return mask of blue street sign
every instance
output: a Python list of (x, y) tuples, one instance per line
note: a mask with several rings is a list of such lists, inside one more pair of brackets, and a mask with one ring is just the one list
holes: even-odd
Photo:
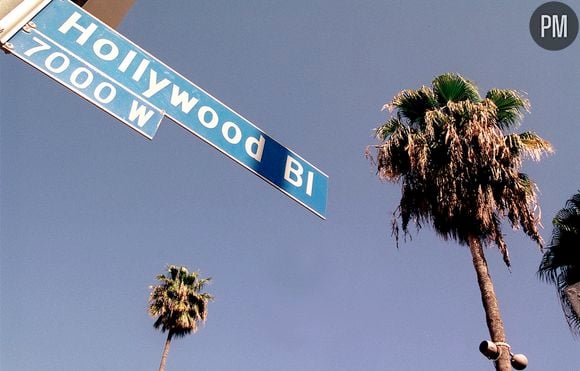
[(139, 97), (151, 106), (140, 106), (141, 119), (151, 107), (158, 107), (169, 118), (231, 158), (322, 218), (325, 218), (328, 187), (328, 176), (297, 154), (285, 147), (230, 108), (91, 15), (67, 0), (53, 0), (33, 18), (37, 33), (47, 40), (85, 61), (108, 78)]
[(154, 136), (163, 117), (162, 112), (129, 90), (105, 75), (100, 71), (72, 53), (33, 29), (27, 29), (27, 31), (21, 30), (10, 39), (11, 53), (17, 56), (120, 120), (136, 131), (150, 139)]

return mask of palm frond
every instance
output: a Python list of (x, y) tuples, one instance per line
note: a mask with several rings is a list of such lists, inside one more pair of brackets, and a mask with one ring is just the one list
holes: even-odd
[(461, 75), (453, 73), (448, 73), (438, 76), (433, 80), (432, 85), (436, 98), (441, 106), (445, 106), (449, 101), (456, 102), (467, 100), (473, 102), (477, 102), (481, 100), (477, 87), (474, 83), (462, 77)]
[(524, 132), (519, 134), (520, 141), (522, 145), (521, 149), (523, 154), (529, 156), (532, 160), (539, 161), (543, 155), (550, 154), (554, 152), (552, 145), (546, 140), (545, 140), (535, 133), (533, 132)]
[(505, 144), (509, 149), (511, 154), (515, 156), (525, 156), (530, 158), (535, 161), (539, 161), (543, 155), (550, 154), (554, 152), (553, 148), (550, 142), (542, 138), (534, 132), (524, 132), (519, 134), (513, 133), (505, 136)]
[(521, 94), (515, 90), (499, 89), (492, 89), (486, 94), (486, 98), (492, 101), (497, 108), (497, 124), (502, 129), (508, 129), (519, 123), (522, 118), (524, 113), (528, 111), (530, 106), (529, 101)]
[(399, 118), (393, 117), (386, 122), (381, 126), (375, 130), (375, 135), (380, 141), (384, 141), (400, 128), (403, 126)]
[(438, 107), (438, 102), (432, 89), (424, 86), (417, 90), (404, 90), (394, 97), (391, 103), (386, 106), (396, 108), (401, 116), (409, 120), (410, 124), (415, 124), (421, 126), (424, 122), (425, 114), (429, 111)]

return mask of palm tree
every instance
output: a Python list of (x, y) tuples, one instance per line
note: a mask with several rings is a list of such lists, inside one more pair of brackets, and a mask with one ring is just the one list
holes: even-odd
[[(537, 202), (535, 185), (526, 174), (520, 172), (522, 161), (526, 156), (538, 161), (542, 154), (552, 152), (551, 144), (532, 132), (508, 133), (520, 120), (530, 104), (518, 91), (493, 89), (482, 99), (474, 83), (457, 74), (445, 74), (435, 78), (430, 87), (424, 86), (416, 90), (403, 90), (383, 107), (391, 111), (391, 117), (375, 131), (380, 144), (367, 148), (367, 154), (376, 166), (379, 179), (402, 183), (402, 196), (398, 207), (394, 213), (392, 230), (398, 246), (400, 221), (404, 235), (408, 234), (408, 227), (411, 220), (420, 229), (424, 223), (430, 223), (443, 239), (451, 239), (469, 247), (476, 272), (491, 340), (505, 347), (506, 338), (498, 304), (482, 247), (494, 245), (499, 249), (508, 268), (510, 264), (508, 249), (501, 232), (501, 220), (506, 217), (514, 228), (520, 227), (534, 241), (541, 246), (542, 241), (538, 231), (539, 217), (536, 213)], [(509, 352), (504, 351), (495, 364), (497, 370), (511, 370)]]
[(574, 195), (567, 201), (565, 207), (558, 212), (552, 222), (553, 226), (552, 236), (549, 248), (544, 254), (538, 271), (539, 277), (555, 285), (557, 290), (565, 317), (570, 329), (574, 335), (580, 335), (580, 191)]
[(171, 341), (173, 337), (181, 337), (197, 331), (199, 322), (205, 321), (207, 317), (207, 305), (209, 301), (213, 300), (213, 296), (207, 293), (200, 292), (212, 278), (201, 279), (198, 272), (189, 272), (187, 268), (171, 265), (167, 267), (168, 276), (162, 274), (155, 277), (161, 284), (151, 287), (148, 311), (151, 316), (156, 317), (154, 327), (168, 333), (160, 364), (159, 371), (164, 371)]

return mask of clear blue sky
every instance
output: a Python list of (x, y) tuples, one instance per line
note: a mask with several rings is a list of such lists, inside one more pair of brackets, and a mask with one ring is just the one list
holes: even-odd
[[(209, 319), (197, 334), (173, 342), (167, 370), (492, 370), (492, 365), (476, 350), (480, 341), (489, 338), (469, 250), (441, 240), (427, 227), (398, 249), (390, 235), (391, 214), (400, 198), (400, 186), (379, 181), (363, 154), (366, 145), (374, 143), (371, 130), (387, 118), (380, 107), (402, 89), (419, 87), (443, 72), (458, 72), (475, 81), (484, 92), (494, 87), (524, 90), (533, 105), (520, 130), (534, 130), (553, 143), (557, 153), (539, 163), (525, 162), (524, 169), (539, 185), (544, 239), (549, 240), (552, 216), (580, 186), (580, 104), (580, 39), (563, 51), (549, 52), (536, 45), (527, 30), (530, 16), (543, 1), (435, 1), (137, 1), (118, 31), (249, 119), (274, 138), (294, 150), (330, 176), (328, 219), (323, 221), (166, 118), (153, 141), (149, 141), (11, 55), (0, 55), (0, 367), (3, 371), (70, 370), (153, 370), (158, 366), (165, 336), (154, 329), (146, 311), (149, 287), (168, 263), (184, 265), (214, 279), (208, 289), (217, 298), (209, 307)], [(579, 369), (578, 343), (570, 335), (553, 288), (538, 280), (535, 273), (542, 255), (532, 241), (505, 225), (514, 268), (509, 273), (496, 250), (488, 250), (488, 260), (512, 350), (528, 355), (531, 371)], [(567, 1), (580, 15), (580, 2)]]

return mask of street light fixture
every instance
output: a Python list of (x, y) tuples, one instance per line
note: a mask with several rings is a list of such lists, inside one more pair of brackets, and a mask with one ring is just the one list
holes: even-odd
[(489, 359), (494, 361), (498, 360), (502, 352), (501, 347), (506, 347), (510, 353), (510, 361), (513, 368), (517, 370), (524, 370), (528, 364), (528, 360), (526, 356), (522, 354), (514, 354), (511, 352), (511, 348), (509, 344), (502, 342), (494, 342), (487, 340), (480, 342), (479, 348), (480, 352)]

